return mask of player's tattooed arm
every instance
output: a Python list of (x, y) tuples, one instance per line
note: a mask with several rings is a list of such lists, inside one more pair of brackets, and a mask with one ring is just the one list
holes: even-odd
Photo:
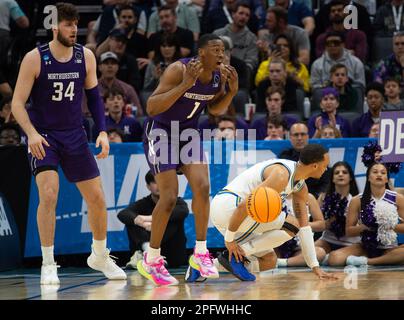
[(304, 184), (304, 185), (300, 191), (293, 193), (293, 199), (292, 201), (294, 213), (299, 223), (300, 227), (308, 226), (308, 214), (307, 210), (308, 196), (308, 189), (306, 184)]

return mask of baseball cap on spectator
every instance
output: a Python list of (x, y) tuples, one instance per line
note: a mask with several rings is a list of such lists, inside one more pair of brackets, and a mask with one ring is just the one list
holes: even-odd
[(106, 60), (110, 59), (115, 60), (118, 64), (119, 62), (119, 60), (118, 56), (114, 53), (110, 51), (106, 52), (102, 54), (101, 53), (100, 59), (100, 63), (104, 63)]
[(116, 28), (116, 29), (111, 30), (111, 33), (110, 31), (109, 36), (118, 40), (126, 42), (128, 41), (127, 35), (125, 31), (121, 29)]

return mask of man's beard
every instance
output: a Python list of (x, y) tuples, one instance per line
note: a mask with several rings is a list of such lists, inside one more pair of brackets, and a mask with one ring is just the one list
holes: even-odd
[(75, 43), (76, 42), (70, 43), (68, 39), (68, 38), (63, 37), (60, 32), (58, 33), (57, 34), (57, 40), (63, 45), (67, 47), (73, 47)]
[(338, 16), (334, 17), (331, 21), (333, 23), (338, 24), (342, 24), (344, 20), (344, 17), (342, 16)]

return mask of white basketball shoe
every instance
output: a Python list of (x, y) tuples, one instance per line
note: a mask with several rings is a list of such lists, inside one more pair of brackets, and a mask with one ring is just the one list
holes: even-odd
[(42, 265), (41, 269), (41, 273), (40, 284), (43, 285), (59, 285), (60, 281), (57, 274), (57, 269), (59, 266), (55, 262), (51, 264)]
[(104, 255), (96, 255), (92, 247), (92, 254), (88, 257), (87, 262), (88, 266), (95, 270), (100, 271), (110, 280), (126, 280), (127, 278), (126, 274), (120, 267), (116, 265), (115, 261), (111, 258), (117, 258), (109, 255), (110, 249), (106, 249)]

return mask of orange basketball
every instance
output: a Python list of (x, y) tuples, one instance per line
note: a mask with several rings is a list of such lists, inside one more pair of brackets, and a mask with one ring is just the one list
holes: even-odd
[(280, 196), (278, 192), (272, 188), (264, 187), (259, 187), (252, 192), (247, 199), (246, 204), (247, 211), (250, 217), (256, 221), (260, 223), (265, 223), (274, 221), (279, 215), (282, 209), (282, 201)]

